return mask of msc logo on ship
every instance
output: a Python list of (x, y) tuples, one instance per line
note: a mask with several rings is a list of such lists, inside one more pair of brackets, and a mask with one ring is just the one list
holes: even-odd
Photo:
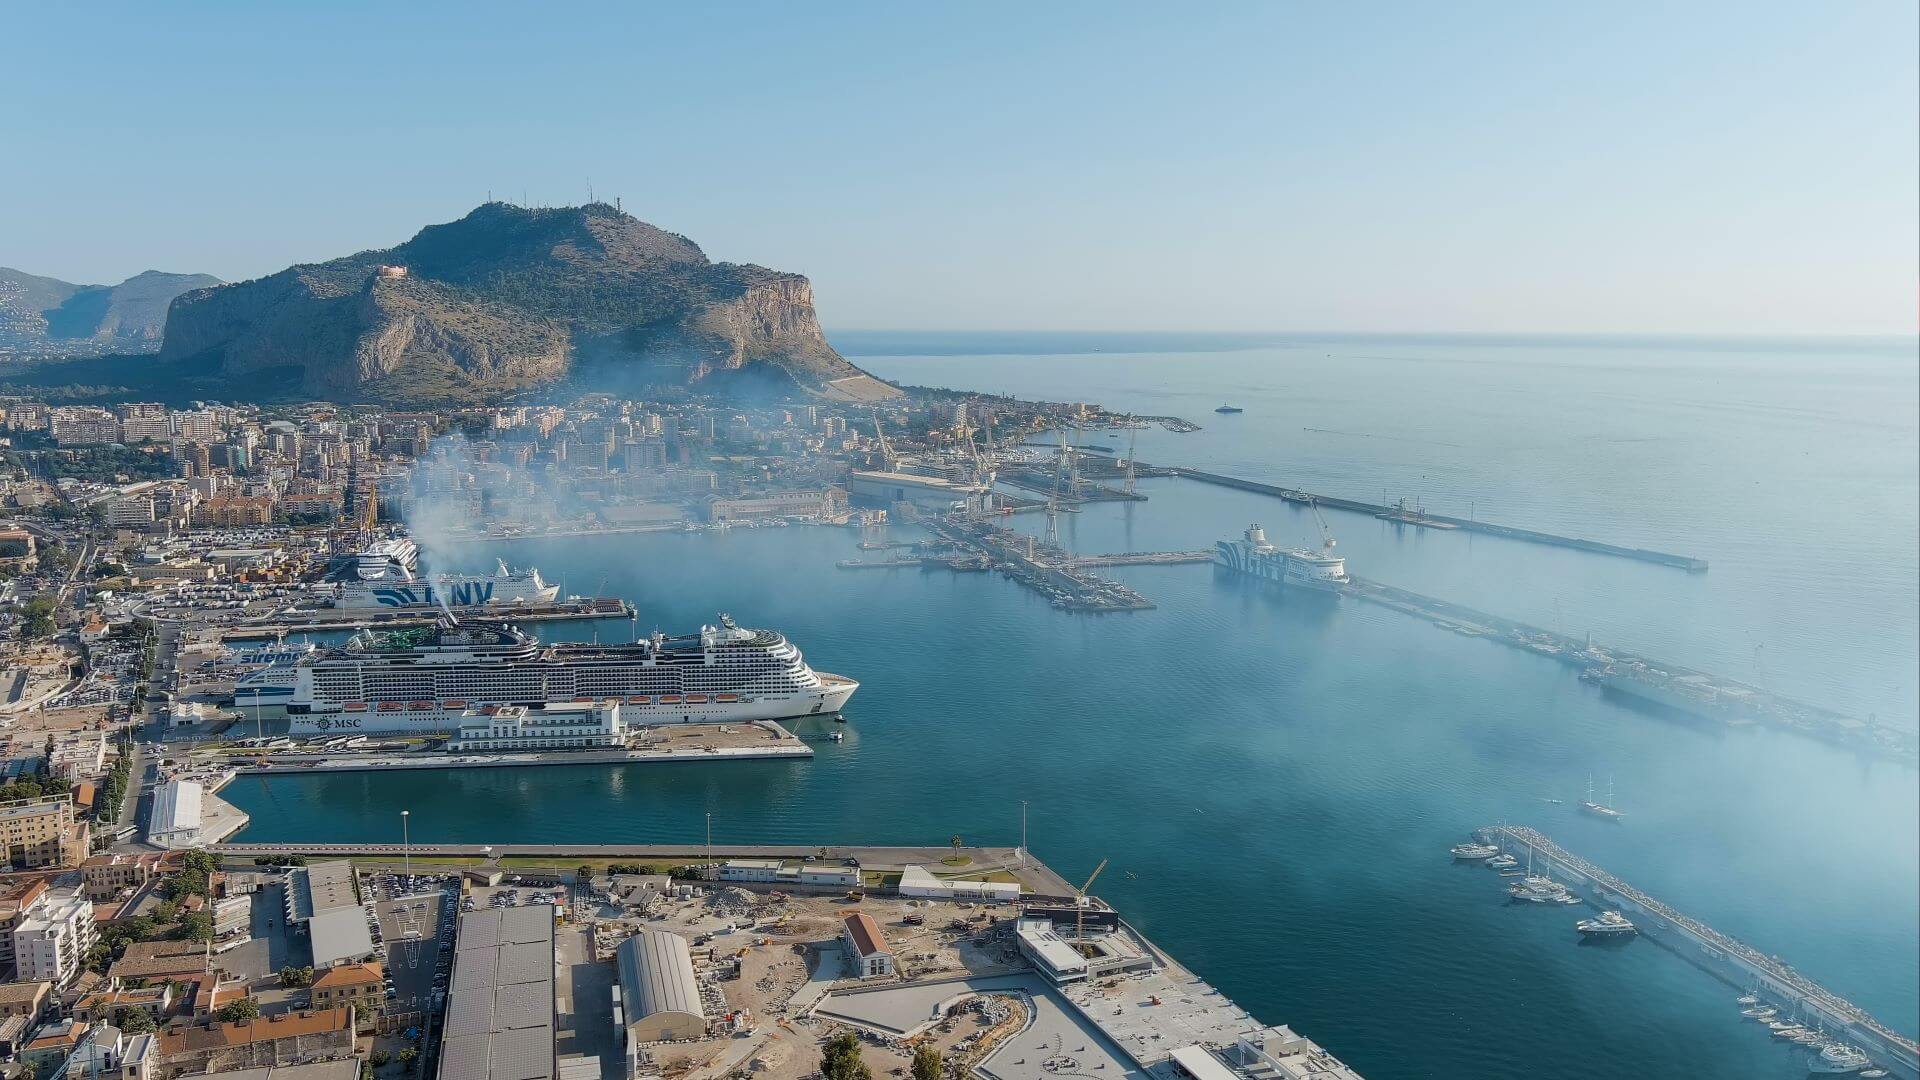
[(362, 721), (357, 718), (331, 718), (323, 717), (314, 721), (315, 728), (322, 731), (338, 728), (360, 728)]
[[(409, 587), (397, 587), (374, 588), (373, 596), (378, 605), (391, 607), (424, 606), (437, 604), (433, 586)], [(494, 585), (488, 581), (460, 583), (448, 586), (447, 602), (453, 606), (477, 606), (491, 602)]]

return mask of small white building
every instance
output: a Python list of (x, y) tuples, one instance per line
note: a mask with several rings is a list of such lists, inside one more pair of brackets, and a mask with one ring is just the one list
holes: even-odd
[(858, 867), (819, 863), (793, 862), (774, 859), (736, 859), (722, 864), (715, 873), (715, 879), (724, 882), (771, 884), (786, 888), (846, 889), (858, 888), (861, 883), (861, 873)]
[(149, 822), (148, 841), (159, 847), (176, 850), (198, 847), (202, 842), (202, 815), (204, 788), (200, 783), (189, 780), (173, 780), (162, 784), (156, 789)]
[(865, 913), (856, 911), (844, 916), (842, 938), (851, 967), (857, 977), (862, 979), (892, 976), (895, 971), (894, 959), (876, 922)]
[(445, 748), (450, 752), (491, 751), (525, 751), (563, 749), (618, 749), (626, 746), (626, 730), (619, 703), (611, 700), (600, 702), (549, 703), (539, 710), (510, 705), (470, 709), (461, 715), (457, 732)]
[(1021, 886), (1014, 882), (995, 882), (976, 879), (944, 879), (936, 877), (921, 866), (909, 865), (903, 868), (898, 888), (900, 895), (918, 898), (996, 902), (1014, 902), (1020, 900)]

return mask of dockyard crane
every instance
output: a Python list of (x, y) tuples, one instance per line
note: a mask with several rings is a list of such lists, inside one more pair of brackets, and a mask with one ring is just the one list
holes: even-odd
[(1130, 496), (1134, 494), (1136, 478), (1135, 467), (1135, 449), (1137, 438), (1137, 427), (1130, 427), (1124, 486), (1125, 493)]
[(1084, 917), (1088, 904), (1087, 891), (1108, 864), (1109, 859), (1103, 858), (1084, 884), (1076, 890), (1076, 940), (1084, 939)]
[(1322, 552), (1330, 556), (1336, 545), (1336, 541), (1332, 536), (1326, 519), (1318, 507), (1317, 499), (1309, 498), (1308, 504), (1313, 513), (1322, 537)]
[(871, 413), (876, 439), (881, 454), (883, 469), (888, 472), (895, 472), (895, 459), (891, 448), (882, 430), (877, 408), (873, 408)]

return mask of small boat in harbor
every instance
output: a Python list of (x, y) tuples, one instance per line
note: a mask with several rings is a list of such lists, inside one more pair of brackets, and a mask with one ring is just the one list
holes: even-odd
[(1746, 1018), (1764, 1022), (1772, 1020), (1777, 1014), (1777, 1008), (1769, 1006), (1757, 1006), (1742, 1010), (1741, 1015)]
[(1607, 799), (1604, 803), (1597, 801), (1594, 797), (1592, 777), (1589, 778), (1587, 799), (1579, 805), (1582, 811), (1595, 816), (1610, 820), (1618, 820), (1624, 817), (1624, 813), (1616, 808), (1614, 804), (1613, 780), (1610, 775)]
[(1736, 1003), (1744, 1007), (1751, 1007), (1757, 1005), (1760, 999), (1755, 995), (1751, 994), (1747, 994), (1736, 999)]

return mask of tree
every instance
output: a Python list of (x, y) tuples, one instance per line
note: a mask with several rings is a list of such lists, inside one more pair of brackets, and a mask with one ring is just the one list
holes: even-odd
[(391, 1060), (391, 1056), (385, 1049), (376, 1049), (371, 1052), (369, 1060), (373, 1066), (378, 1067), (385, 1066)]
[(590, 882), (594, 876), (594, 872), (592, 866), (586, 864), (582, 864), (576, 868), (576, 883), (584, 885)]
[(154, 1032), (157, 1026), (152, 1016), (146, 1009), (137, 1007), (124, 1010), (117, 1025), (125, 1035), (140, 1035)]
[(399, 1060), (409, 1072), (415, 1068), (420, 1055), (419, 1049), (412, 1047), (407, 1047), (400, 1052)]
[(911, 1064), (911, 1074), (914, 1080), (942, 1080), (944, 1073), (944, 1062), (942, 1052), (932, 1042), (922, 1042), (915, 1049)]
[(238, 1023), (257, 1019), (259, 1015), (259, 1008), (251, 998), (241, 998), (220, 1008), (216, 1014), (218, 1020), (223, 1023)]
[(185, 853), (182, 859), (182, 864), (185, 869), (196, 871), (210, 875), (219, 869), (219, 859), (205, 850), (195, 849)]
[(872, 1080), (871, 1071), (862, 1058), (858, 1039), (850, 1032), (839, 1035), (828, 1041), (823, 1050), (822, 1073), (826, 1080)]
[(52, 616), (55, 609), (55, 602), (51, 597), (37, 596), (28, 600), (22, 607), (22, 634), (29, 639), (37, 639), (49, 637), (54, 633), (55, 625)]
[(212, 915), (204, 910), (186, 915), (175, 930), (175, 936), (182, 940), (210, 942), (214, 936), (214, 925)]

